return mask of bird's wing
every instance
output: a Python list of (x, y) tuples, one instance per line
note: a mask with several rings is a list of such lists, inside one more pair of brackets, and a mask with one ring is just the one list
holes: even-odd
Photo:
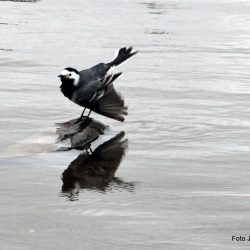
[(80, 87), (75, 91), (74, 92), (73, 96), (73, 100), (77, 102), (78, 103), (89, 101), (91, 100), (91, 99), (95, 94), (102, 84), (102, 81), (98, 79), (97, 80), (91, 81), (85, 84)]
[(79, 72), (80, 74), (80, 85), (83, 85), (91, 81), (93, 81), (99, 79), (103, 79), (107, 73), (110, 68), (107, 64), (103, 63), (100, 63), (88, 69), (83, 70)]

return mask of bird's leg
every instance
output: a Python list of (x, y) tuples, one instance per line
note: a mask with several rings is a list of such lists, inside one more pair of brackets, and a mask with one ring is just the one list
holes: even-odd
[(89, 112), (87, 116), (87, 118), (89, 118), (90, 114), (92, 111), (93, 110), (89, 110)]
[(85, 107), (80, 117), (80, 121), (81, 121), (84, 115), (84, 113), (86, 109)]
[(90, 146), (86, 149), (86, 153), (89, 155), (91, 155), (93, 152)]
[[(92, 120), (89, 118), (89, 116), (91, 112), (91, 110), (89, 110), (89, 112), (87, 116), (84, 116), (84, 113), (86, 109), (85, 107), (79, 119), (77, 119), (76, 123), (80, 122), (82, 124), (88, 125), (88, 122)], [(83, 121), (83, 116), (85, 118)]]

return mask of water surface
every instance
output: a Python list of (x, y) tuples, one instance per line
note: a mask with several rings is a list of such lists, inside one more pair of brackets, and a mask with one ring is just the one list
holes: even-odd
[[(250, 21), (249, 17), (250, 3), (245, 0), (206, 0), (134, 1), (130, 0), (90, 1), (43, 0), (26, 2), (14, 1), (0, 1), (0, 60), (1, 82), (0, 89), (1, 137), (1, 172), (0, 241), (2, 250), (52, 249), (133, 249), (137, 250), (154, 249), (198, 249), (249, 249), (249, 242), (231, 242), (232, 235), (248, 235), (250, 231), (249, 221), (250, 197), (250, 155), (250, 89), (249, 85)], [(126, 45), (132, 45), (141, 52), (121, 67), (125, 74), (116, 83), (117, 89), (122, 92), (129, 107), (129, 115), (124, 124), (97, 115), (93, 117), (111, 126), (104, 137), (100, 138), (99, 144), (121, 131), (125, 131), (129, 142), (129, 148), (115, 176), (123, 182), (133, 184), (133, 189), (114, 187), (105, 192), (94, 190), (80, 190), (78, 198), (73, 200), (61, 195), (62, 181), (61, 174), (80, 153), (76, 151), (52, 152), (57, 148), (54, 123), (66, 121), (79, 116), (82, 110), (64, 98), (59, 89), (58, 72), (68, 66), (84, 69), (102, 61), (110, 61), (117, 49)]]

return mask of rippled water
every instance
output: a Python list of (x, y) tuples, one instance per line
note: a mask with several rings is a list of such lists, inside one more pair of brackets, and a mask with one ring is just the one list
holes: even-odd
[[(130, 0), (89, 1), (43, 0), (39, 1), (0, 1), (0, 65), (1, 75), (0, 96), (1, 129), (0, 212), (0, 237), (1, 249), (63, 249), (165, 249), (249, 249), (249, 242), (231, 242), (232, 235), (250, 235), (249, 219), (250, 199), (250, 154), (250, 87), (249, 83), (250, 49), (250, 21), (249, 16), (250, 2), (245, 0), (134, 1)], [(125, 131), (129, 148), (116, 174), (118, 183), (126, 183), (122, 186), (113, 184), (105, 191), (86, 189), (80, 191), (76, 200), (61, 194), (62, 185), (61, 174), (78, 155), (78, 151), (54, 152), (57, 147), (54, 123), (69, 120), (80, 115), (81, 109), (64, 98), (60, 91), (57, 76), (61, 69), (68, 66), (84, 69), (102, 61), (111, 60), (116, 49), (125, 45), (132, 45), (141, 52), (121, 67), (125, 74), (116, 83), (117, 89), (122, 92), (129, 107), (129, 115), (124, 124), (97, 115), (93, 117), (111, 126), (104, 136), (99, 139), (101, 143), (121, 131)]]

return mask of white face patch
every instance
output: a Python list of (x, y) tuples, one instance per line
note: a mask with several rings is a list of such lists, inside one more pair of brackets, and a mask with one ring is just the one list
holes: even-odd
[(65, 78), (69, 78), (71, 72), (69, 72), (69, 71), (65, 69), (61, 71), (61, 75)]
[(71, 72), (66, 69), (65, 69), (61, 71), (61, 74), (64, 78), (71, 79), (72, 73), (73, 72)]
[(80, 75), (75, 73), (76, 72), (71, 72), (75, 75), (72, 76), (74, 76), (73, 80), (74, 79), (73, 85), (76, 86), (78, 85), (80, 77)]
[(75, 73), (77, 72), (66, 70), (68, 69), (65, 69), (61, 71), (61, 75), (65, 78), (74, 80), (73, 84), (75, 85), (73, 86), (77, 86), (78, 83), (80, 78), (79, 74)]

